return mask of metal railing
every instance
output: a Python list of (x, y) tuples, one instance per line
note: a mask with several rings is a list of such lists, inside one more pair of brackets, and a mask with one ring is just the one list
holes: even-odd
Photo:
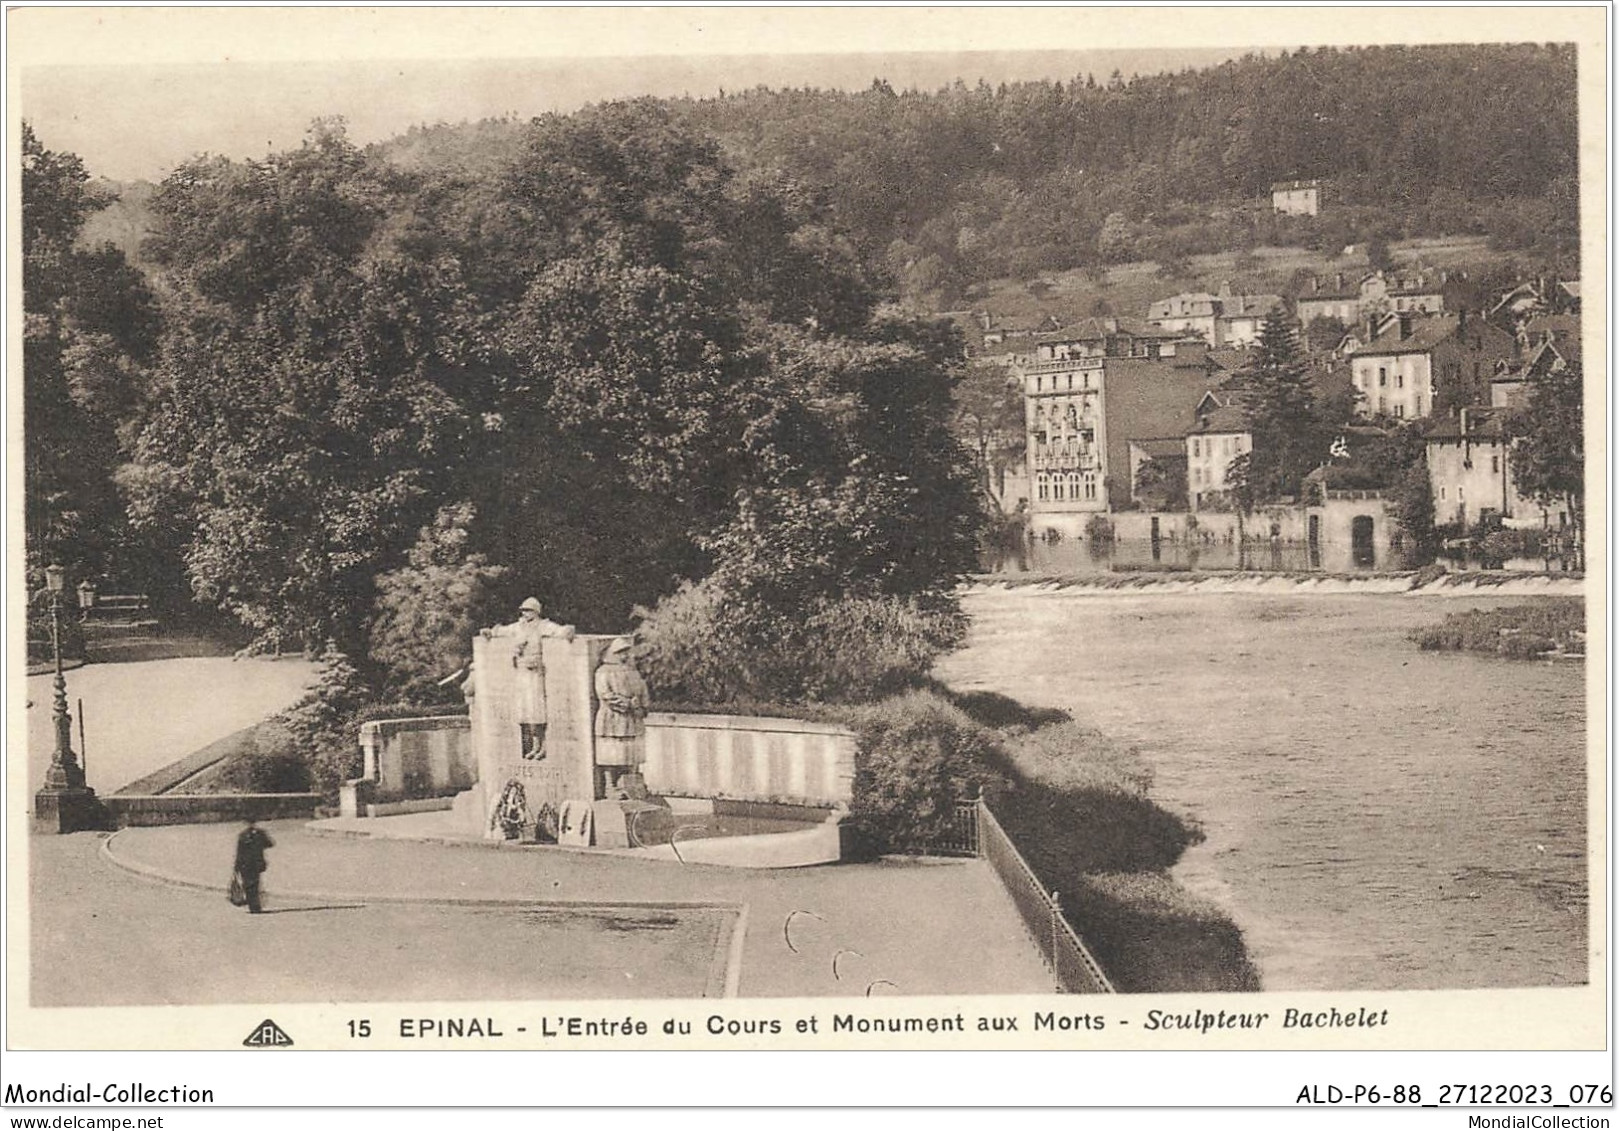
[(935, 855), (976, 857), (981, 855), (979, 835), (978, 801), (957, 801), (945, 832), (930, 843), (925, 852)]
[(1019, 911), (1027, 929), (1064, 993), (1115, 993), (1112, 984), (1076, 932), (1062, 915), (1059, 893), (1047, 891), (987, 805), (981, 800), (958, 805), (958, 814), (971, 810), (975, 819), (975, 840), (980, 854), (990, 862)]

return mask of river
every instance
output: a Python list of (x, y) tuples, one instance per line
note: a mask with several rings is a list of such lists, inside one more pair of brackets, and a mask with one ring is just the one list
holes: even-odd
[(1412, 989), (1568, 985), (1587, 979), (1585, 666), (1420, 652), (1405, 634), (1456, 610), (1512, 603), (1523, 598), (1391, 594), (1153, 592), (980, 586), (965, 598), (973, 625), (967, 648), (941, 663), (938, 675), (957, 689), (994, 689), (1034, 706), (1058, 707), (1140, 748), (1154, 771), (1153, 797), (1160, 805), (1197, 821), (1207, 838), (1184, 855), (1175, 874), (1187, 887), (1222, 904), (1242, 930), (1266, 990)]

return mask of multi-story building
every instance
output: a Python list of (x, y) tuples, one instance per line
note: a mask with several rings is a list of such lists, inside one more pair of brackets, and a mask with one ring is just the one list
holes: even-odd
[(1186, 424), (1203, 395), (1225, 375), (1207, 364), (1207, 344), (1177, 333), (1119, 319), (1105, 319), (1040, 337), (1036, 359), (1023, 367), (1031, 517), (1036, 527), (1065, 528), (1078, 533), (1077, 517), (1130, 505), (1135, 484), (1129, 444), (1143, 440), (1184, 440)]
[(1319, 318), (1335, 319), (1347, 327), (1354, 327), (1369, 319), (1377, 319), (1388, 313), (1443, 314), (1446, 307), (1445, 288), (1449, 280), (1442, 272), (1436, 280), (1422, 275), (1389, 279), (1382, 271), (1367, 273), (1351, 284), (1341, 272), (1335, 275), (1331, 284), (1324, 289), (1320, 278), (1312, 278), (1309, 289), (1296, 298), (1296, 310), (1300, 323), (1307, 327)]
[(1489, 384), (1501, 365), (1510, 365), (1516, 348), (1513, 337), (1464, 311), (1455, 316), (1412, 317), (1407, 315), (1394, 319), (1385, 333), (1362, 345), (1351, 357), (1352, 382), (1360, 397), (1358, 410), (1363, 417), (1386, 416), (1407, 419), (1421, 418), (1464, 405), (1487, 404), (1490, 398)]
[(1505, 427), (1506, 410), (1481, 406), (1461, 407), (1455, 415), (1434, 420), (1426, 430), (1426, 459), (1438, 525), (1471, 525), (1493, 513), (1512, 526), (1541, 526), (1546, 519), (1544, 508), (1519, 494), (1510, 468), (1510, 438)]
[(1227, 283), (1217, 295), (1204, 292), (1184, 293), (1150, 304), (1147, 320), (1149, 324), (1163, 330), (1198, 334), (1213, 347), (1241, 347), (1257, 343), (1264, 320), (1285, 309), (1281, 296), (1272, 294), (1241, 295), (1232, 293)]
[(1210, 392), (1198, 405), (1194, 424), (1183, 440), (1188, 472), (1188, 505), (1194, 513), (1212, 496), (1230, 490), (1229, 469), (1232, 462), (1253, 449), (1253, 440), (1245, 412), (1231, 396)]
[(1273, 209), (1277, 214), (1314, 216), (1319, 214), (1321, 199), (1321, 187), (1318, 179), (1285, 181), (1272, 184)]

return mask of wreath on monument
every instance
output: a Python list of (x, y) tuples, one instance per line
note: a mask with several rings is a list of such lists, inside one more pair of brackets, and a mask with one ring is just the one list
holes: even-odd
[(520, 782), (513, 780), (507, 783), (492, 813), (490, 826), (492, 830), (498, 828), (508, 840), (520, 839), (527, 820), (526, 792)]

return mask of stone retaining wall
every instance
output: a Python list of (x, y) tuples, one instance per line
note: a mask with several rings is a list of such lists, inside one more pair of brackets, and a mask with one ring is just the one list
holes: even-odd
[(110, 824), (119, 828), (186, 824), (244, 822), (248, 820), (313, 819), (322, 796), (313, 792), (290, 794), (176, 794), (146, 795), (114, 794), (100, 799)]
[(360, 742), (364, 756), (364, 778), (371, 782), (369, 801), (378, 803), (451, 796), (473, 786), (478, 776), (471, 740), (471, 721), (466, 714), (368, 721), (360, 726)]

